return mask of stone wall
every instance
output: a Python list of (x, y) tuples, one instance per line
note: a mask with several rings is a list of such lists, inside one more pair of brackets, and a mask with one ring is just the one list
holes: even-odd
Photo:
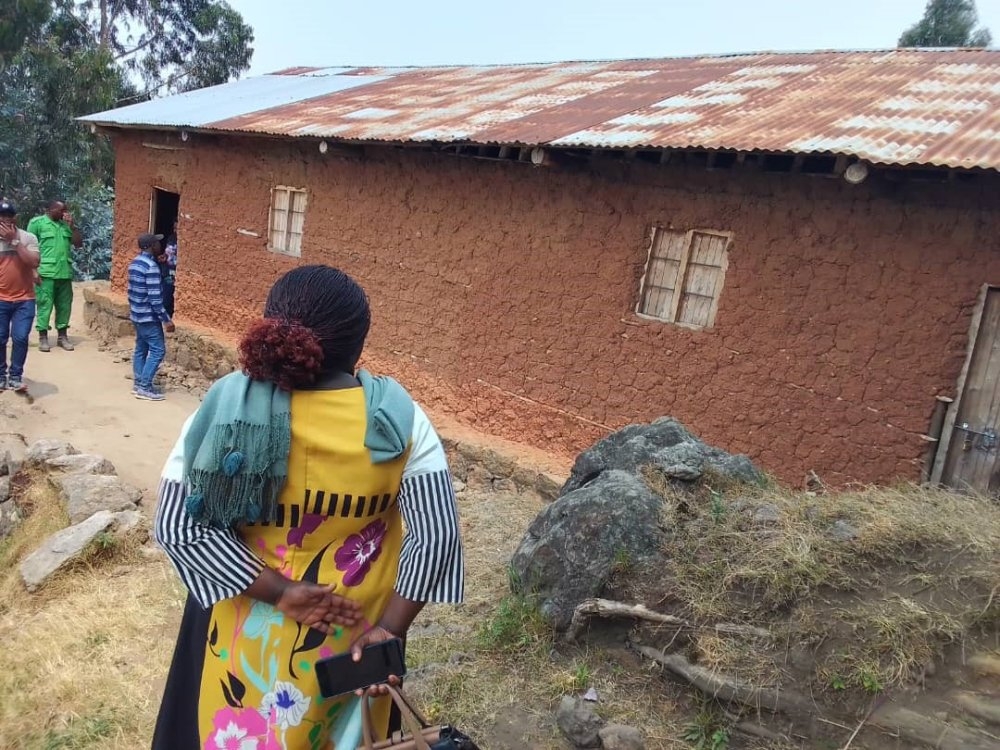
[[(196, 326), (181, 324), (170, 337), (165, 360), (202, 377), (208, 382), (236, 370), (238, 359), (234, 343), (223, 338), (219, 338)], [(106, 285), (92, 284), (83, 288), (85, 324), (104, 342), (109, 343), (121, 337), (134, 337), (134, 329), (130, 321), (127, 299), (124, 295), (111, 292)]]
[[(477, 489), (492, 489), (502, 492), (530, 492), (548, 500), (554, 499), (566, 477), (568, 462), (509, 442), (464, 430), (445, 415), (432, 413), (431, 417), (447, 452), (452, 475), (459, 481)], [(183, 378), (184, 384), (197, 391), (206, 390), (213, 380), (235, 370), (238, 360), (235, 344), (222, 334), (181, 321), (168, 339), (166, 360), (193, 376)], [(107, 284), (96, 282), (83, 287), (85, 323), (99, 341), (109, 347), (117, 345), (124, 353), (134, 334), (134, 329), (128, 318), (127, 302), (124, 296), (109, 289)]]
[[(889, 181), (876, 170), (862, 186), (800, 175), (713, 171), (613, 161), (541, 169), (375, 146), (351, 156), (283, 140), (193, 137), (186, 143), (166, 134), (117, 135), (117, 192), (113, 286), (121, 291), (137, 233), (147, 230), (150, 192), (155, 185), (181, 193), (177, 309), (189, 320), (235, 335), (257, 314), (272, 281), (300, 261), (340, 265), (364, 284), (373, 302), (374, 326), (365, 362), (402, 379), (421, 401), (489, 432), (569, 455), (623, 424), (671, 414), (712, 444), (749, 455), (768, 470), (796, 484), (812, 468), (830, 485), (918, 477), (925, 449), (922, 441), (937, 395), (953, 396), (977, 294), (984, 283), (1000, 281), (998, 176), (938, 185)], [(734, 233), (728, 268), (714, 329), (698, 331), (640, 319), (634, 314), (649, 228), (656, 223), (681, 229), (714, 229)], [(270, 253), (266, 246), (270, 189), (279, 184), (309, 190), (301, 261)], [(171, 138), (171, 151), (142, 145)]]

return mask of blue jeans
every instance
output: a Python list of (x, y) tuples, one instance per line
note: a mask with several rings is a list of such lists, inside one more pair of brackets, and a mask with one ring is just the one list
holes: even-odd
[(7, 346), (8, 338), (13, 339), (9, 372), (11, 377), (20, 379), (23, 375), (23, 369), (27, 354), (29, 338), (33, 321), (35, 316), (36, 306), (34, 299), (16, 302), (0, 301), (0, 378), (6, 378), (8, 373), (7, 358)]
[(133, 359), (133, 368), (135, 383), (137, 387), (147, 390), (151, 388), (157, 371), (165, 355), (165, 337), (162, 324), (158, 322), (152, 323), (133, 323), (136, 333), (136, 341)]

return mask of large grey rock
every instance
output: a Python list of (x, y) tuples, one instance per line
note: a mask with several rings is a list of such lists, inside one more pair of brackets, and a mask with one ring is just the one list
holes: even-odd
[(646, 465), (657, 467), (664, 475), (680, 482), (692, 482), (701, 478), (708, 470), (720, 478), (747, 483), (760, 483), (765, 478), (746, 456), (731, 454), (703, 442), (676, 420), (666, 417), (647, 425), (630, 425), (606, 437), (577, 457), (569, 478), (562, 488), (562, 495), (580, 488), (606, 471), (619, 470), (636, 474)]
[(144, 523), (144, 517), (141, 511), (133, 509), (115, 512), (115, 530), (118, 535), (125, 535), (143, 527)]
[(68, 441), (41, 439), (29, 446), (25, 455), (25, 462), (31, 464), (43, 464), (50, 460), (61, 456), (74, 455), (79, 452)]
[(844, 520), (837, 520), (828, 530), (829, 535), (835, 540), (843, 542), (848, 542), (856, 540), (859, 536), (859, 532), (856, 527)]
[(564, 696), (558, 708), (556, 718), (559, 729), (575, 748), (596, 748), (601, 747), (599, 732), (605, 723), (588, 702), (569, 696)]
[(58, 570), (78, 558), (85, 549), (101, 534), (110, 528), (116, 520), (113, 513), (105, 510), (92, 515), (80, 523), (57, 532), (45, 540), (40, 547), (25, 558), (20, 565), (20, 574), (28, 591), (34, 591)]
[(75, 454), (58, 456), (47, 460), (44, 465), (51, 469), (68, 473), (75, 473), (101, 475), (116, 475), (116, 470), (113, 464), (102, 456), (90, 454)]
[(779, 523), (782, 517), (780, 511), (777, 506), (771, 503), (764, 503), (754, 510), (752, 519), (755, 524), (762, 525), (771, 525)]
[(27, 444), (24, 436), (17, 433), (0, 433), (0, 476), (13, 475), (19, 471), (24, 462), (27, 449)]
[(622, 558), (637, 564), (653, 558), (662, 546), (661, 516), (662, 500), (649, 489), (640, 477), (612, 469), (603, 473), (586, 486), (564, 495), (543, 509), (529, 527), (511, 562), (517, 589), (537, 597), (543, 616), (559, 629), (567, 628), (577, 604), (586, 599), (599, 595), (614, 569), (620, 566)]
[(639, 729), (628, 726), (613, 724), (600, 729), (599, 734), (603, 750), (645, 750), (643, 736)]
[(20, 511), (16, 504), (11, 498), (10, 489), (11, 481), (9, 476), (2, 476), (0, 479), (0, 540), (10, 535), (22, 519)]
[(141, 497), (141, 491), (113, 476), (81, 474), (67, 474), (52, 477), (62, 492), (71, 523), (77, 523), (104, 509), (113, 512), (134, 509)]
[(12, 499), (7, 501), (0, 503), (0, 541), (10, 535), (23, 519), (20, 510)]

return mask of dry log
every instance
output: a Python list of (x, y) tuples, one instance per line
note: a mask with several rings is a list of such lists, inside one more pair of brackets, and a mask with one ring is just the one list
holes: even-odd
[(591, 617), (598, 616), (609, 618), (626, 618), (639, 619), (678, 627), (691, 628), (690, 623), (674, 616), (654, 612), (641, 604), (631, 605), (616, 601), (597, 598), (584, 600), (576, 607), (569, 627), (566, 632), (565, 637), (567, 641), (573, 642), (577, 641), (585, 628), (588, 621)]
[(742, 721), (734, 724), (734, 729), (745, 734), (761, 739), (776, 743), (782, 742), (785, 743), (790, 742), (790, 737), (777, 733), (759, 724), (749, 721)]
[(984, 733), (970, 731), (908, 709), (893, 706), (889, 706), (873, 715), (868, 723), (899, 736), (907, 747), (924, 746), (938, 750), (1000, 750), (1000, 739)]
[(716, 633), (724, 635), (733, 635), (745, 637), (762, 639), (771, 641), (774, 640), (774, 634), (769, 630), (753, 626), (728, 623), (718, 623), (713, 626)]
[(986, 699), (976, 694), (965, 692), (959, 692), (954, 697), (955, 703), (965, 712), (982, 721), (1000, 728), (1000, 703)]
[(703, 693), (721, 702), (741, 704), (748, 707), (793, 715), (811, 716), (814, 712), (814, 706), (803, 697), (784, 692), (777, 688), (758, 688), (738, 680), (693, 664), (680, 654), (664, 654), (658, 650), (647, 646), (639, 646), (638, 649), (641, 654), (659, 663), (674, 675), (683, 679)]

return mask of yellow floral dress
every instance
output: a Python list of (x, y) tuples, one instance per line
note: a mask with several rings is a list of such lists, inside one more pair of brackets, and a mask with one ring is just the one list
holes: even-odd
[[(414, 437), (406, 453), (396, 459), (375, 465), (364, 445), (366, 410), (362, 388), (302, 391), (293, 393), (288, 477), (274, 523), (249, 525), (230, 533), (196, 526), (183, 509), (184, 486), (175, 470), (182, 456), (171, 455), (161, 486), (156, 533), (200, 607), (189, 599), (152, 747), (179, 750), (199, 748), (249, 750), (354, 750), (360, 742), (360, 702), (353, 696), (322, 700), (314, 670), (315, 661), (347, 651), (352, 640), (377, 622), (393, 591), (415, 601), (460, 601), (462, 593), (462, 555), (451, 483), (440, 442), (420, 410), (415, 418)], [(242, 594), (265, 565), (293, 580), (335, 585), (335, 591), (363, 604), (363, 621), (353, 629), (338, 628), (330, 635), (299, 625), (271, 606)], [(384, 737), (390, 708), (387, 698), (373, 703), (376, 726)], [(197, 684), (196, 707), (182, 694)]]

